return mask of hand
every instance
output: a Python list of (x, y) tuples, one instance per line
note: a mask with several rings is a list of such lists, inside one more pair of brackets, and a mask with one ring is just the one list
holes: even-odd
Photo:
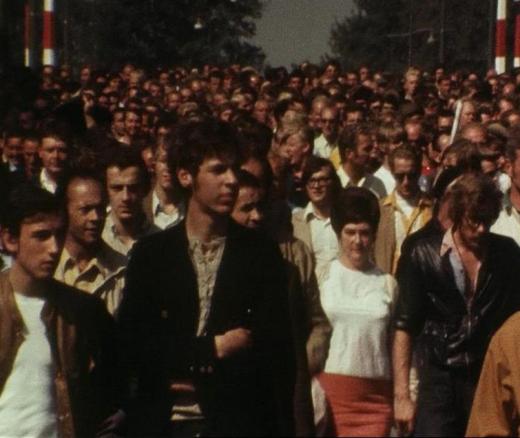
[(105, 436), (127, 435), (123, 432), (126, 425), (126, 415), (124, 411), (118, 410), (116, 413), (104, 420), (102, 424), (99, 427), (96, 436), (99, 438)]
[(175, 392), (184, 393), (193, 393), (195, 392), (195, 388), (193, 384), (190, 380), (176, 380), (171, 382), (170, 386), (170, 390)]
[(216, 354), (218, 359), (224, 359), (234, 355), (239, 352), (252, 346), (252, 340), (251, 331), (243, 328), (236, 328), (225, 333), (219, 336), (215, 336), (215, 340)]
[(411, 435), (414, 427), (416, 408), (415, 403), (408, 397), (394, 397), (394, 419), (396, 427), (398, 431), (398, 436), (407, 436)]
[(181, 406), (188, 406), (194, 403), (195, 397), (195, 388), (191, 380), (181, 379), (183, 380), (175, 380), (170, 383), (170, 390), (172, 393), (172, 401), (174, 405)]

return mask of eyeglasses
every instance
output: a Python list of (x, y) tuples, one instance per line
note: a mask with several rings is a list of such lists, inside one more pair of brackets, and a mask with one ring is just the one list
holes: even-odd
[(412, 172), (408, 173), (396, 173), (394, 174), (394, 178), (399, 182), (403, 182), (406, 177), (409, 181), (412, 180), (416, 180), (419, 178), (420, 174), (419, 172)]
[(479, 228), (481, 225), (486, 229), (487, 229), (491, 226), (493, 221), (488, 218), (480, 218), (474, 217), (476, 218), (471, 218), (466, 215), (463, 218), (463, 219), (469, 227), (470, 227), (475, 230)]
[(307, 181), (307, 185), (310, 187), (324, 186), (331, 182), (332, 178), (330, 177), (319, 177), (317, 178), (311, 178)]

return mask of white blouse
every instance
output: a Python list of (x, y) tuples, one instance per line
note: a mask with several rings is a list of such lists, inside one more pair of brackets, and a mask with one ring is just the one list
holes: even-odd
[(368, 271), (358, 271), (347, 268), (337, 259), (331, 263), (328, 275), (320, 286), (322, 306), (333, 328), (328, 357), (324, 371), (328, 373), (346, 375), (356, 377), (380, 379), (391, 379), (390, 340), (390, 324), (397, 293), (397, 284), (392, 276), (375, 267)]

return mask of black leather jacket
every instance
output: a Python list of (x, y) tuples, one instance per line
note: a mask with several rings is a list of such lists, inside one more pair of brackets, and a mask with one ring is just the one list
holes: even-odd
[(399, 285), (400, 293), (396, 309), (395, 328), (406, 331), (414, 337), (420, 335), (422, 347), (427, 351), (427, 360), (438, 366), (457, 369), (464, 368), (480, 367), (489, 342), (492, 335), (511, 314), (520, 309), (520, 248), (512, 239), (491, 233), (487, 238), (487, 252), (479, 273), (476, 293), (470, 301), (457, 289), (448, 253), (441, 257), (440, 250), (444, 233), (434, 222), (415, 235), (404, 243), (396, 275)]

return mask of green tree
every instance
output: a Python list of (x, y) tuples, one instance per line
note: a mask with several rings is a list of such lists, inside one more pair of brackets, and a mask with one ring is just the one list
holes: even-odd
[(355, 0), (355, 8), (351, 15), (334, 24), (331, 31), (330, 44), (333, 54), (338, 57), (346, 68), (354, 68), (363, 63), (375, 68), (393, 69), (401, 67), (406, 59), (406, 42), (401, 38), (392, 38), (388, 36), (402, 32), (406, 18), (402, 0)]
[(430, 69), (441, 62), (449, 68), (485, 69), (487, 64), (488, 50), (488, 34), (489, 20), (495, 20), (489, 14), (489, 1), (459, 0), (455, 1), (443, 0), (355, 0), (355, 10), (353, 14), (336, 23), (331, 30), (330, 45), (333, 53), (348, 67), (356, 67), (363, 63), (382, 69), (393, 71), (400, 71), (407, 66), (411, 57), (411, 64)]
[(99, 63), (100, 59), (118, 63), (129, 61), (144, 66), (150, 66), (181, 64), (196, 65), (204, 63), (221, 63), (240, 62), (260, 65), (265, 58), (261, 49), (249, 43), (248, 39), (254, 36), (256, 29), (254, 20), (261, 16), (262, 6), (261, 0), (122, 0), (115, 1), (97, 0), (68, 0), (73, 3), (71, 19), (74, 23), (71, 39), (72, 53), (83, 62)]

